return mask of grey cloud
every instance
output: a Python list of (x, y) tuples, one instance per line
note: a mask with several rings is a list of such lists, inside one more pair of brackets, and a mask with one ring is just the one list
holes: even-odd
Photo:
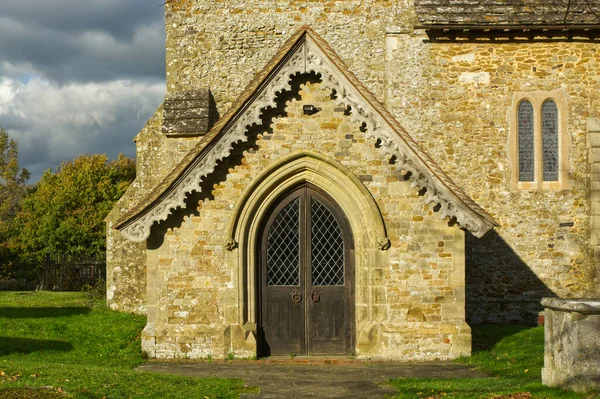
[(2, 16), (12, 20), (20, 21), (34, 31), (40, 28), (66, 32), (71, 34), (89, 31), (104, 31), (121, 40), (128, 40), (133, 34), (137, 26), (151, 23), (164, 14), (164, 9), (159, 5), (164, 2), (157, 0), (104, 0), (98, 1), (66, 0), (27, 0), (25, 1), (5, 1), (2, 7)]
[(40, 79), (34, 79), (26, 85), (21, 84), (8, 107), (0, 110), (0, 123), (19, 144), (19, 158), (21, 166), (27, 168), (32, 174), (32, 181), (36, 181), (44, 170), (50, 167), (54, 169), (63, 161), (84, 153), (105, 153), (114, 158), (120, 153), (130, 156), (135, 156), (135, 148), (132, 139), (155, 110), (162, 100), (165, 89), (162, 83), (151, 84), (127, 81), (116, 81), (104, 83), (72, 84), (64, 86), (59, 86)]
[(161, 102), (165, 89), (165, 51), (164, 8), (159, 6), (164, 0), (38, 0), (0, 1), (0, 123), (19, 144), (19, 163), (32, 172), (32, 183), (37, 181), (45, 169), (54, 169), (62, 162), (84, 153), (107, 153), (111, 158), (123, 153), (128, 156), (135, 156), (134, 137)]
[(29, 74), (37, 74), (59, 82), (80, 81), (102, 81), (123, 78), (135, 78), (164, 79), (165, 64), (164, 55), (164, 25), (163, 8), (146, 1), (137, 0), (123, 1), (109, 0), (96, 3), (67, 0), (58, 1), (31, 0), (24, 2), (12, 2), (3, 6), (0, 18), (0, 75), (8, 76), (10, 72), (4, 71), (3, 64), (24, 64), (30, 66)]

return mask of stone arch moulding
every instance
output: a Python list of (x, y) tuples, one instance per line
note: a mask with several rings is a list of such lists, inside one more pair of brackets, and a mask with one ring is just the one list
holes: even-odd
[(354, 238), (356, 273), (368, 273), (368, 264), (372, 261), (369, 252), (385, 250), (390, 247), (384, 220), (379, 207), (369, 191), (352, 172), (336, 161), (312, 151), (301, 151), (282, 158), (268, 168), (246, 188), (234, 207), (228, 226), (229, 241), (227, 245), (228, 249), (234, 252), (232, 261), (238, 263), (240, 324), (255, 326), (257, 321), (256, 286), (257, 267), (255, 263), (255, 251), (261, 222), (274, 202), (290, 190), (303, 183), (310, 183), (326, 191), (339, 205), (348, 219)]
[(202, 181), (213, 172), (218, 162), (228, 157), (236, 143), (248, 141), (247, 127), (261, 122), (264, 109), (276, 106), (276, 96), (283, 90), (291, 90), (291, 77), (296, 74), (313, 72), (321, 75), (322, 85), (336, 91), (336, 105), (351, 108), (350, 119), (363, 125), (367, 137), (377, 142), (377, 148), (386, 156), (394, 159), (398, 174), (409, 172), (413, 185), (424, 190), (424, 202), (438, 204), (440, 218), (447, 217), (453, 219), (476, 236), (481, 237), (498, 223), (455, 184), (407, 132), (400, 125), (385, 107), (348, 69), (331, 47), (309, 27), (302, 27), (284, 45), (262, 71), (257, 74), (253, 80), (228, 111), (211, 129), (199, 144), (187, 154), (184, 158), (148, 196), (122, 216), (113, 227), (121, 231), (124, 236), (134, 242), (143, 242), (148, 238), (153, 224), (167, 219), (174, 209), (185, 206), (185, 199), (190, 192), (201, 191)]

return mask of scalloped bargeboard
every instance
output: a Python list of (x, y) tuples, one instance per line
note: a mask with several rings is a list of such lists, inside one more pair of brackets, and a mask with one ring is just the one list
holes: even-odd
[(153, 224), (167, 219), (174, 209), (185, 206), (185, 198), (189, 193), (200, 191), (203, 179), (213, 172), (218, 162), (228, 157), (236, 143), (248, 141), (247, 127), (259, 122), (264, 109), (275, 106), (277, 93), (290, 89), (290, 76), (299, 73), (316, 73), (321, 75), (323, 85), (335, 91), (337, 105), (352, 108), (351, 118), (366, 127), (367, 137), (376, 139), (382, 152), (391, 157), (395, 157), (398, 173), (410, 172), (413, 185), (425, 190), (424, 202), (438, 204), (440, 215), (454, 220), (474, 235), (480, 237), (499, 224), (460, 188), (452, 180), (405, 130), (377, 98), (352, 73), (324, 39), (307, 26), (298, 30), (282, 47), (273, 58), (255, 77), (229, 110), (150, 194), (127, 212), (112, 226), (133, 242), (143, 242), (148, 238)]

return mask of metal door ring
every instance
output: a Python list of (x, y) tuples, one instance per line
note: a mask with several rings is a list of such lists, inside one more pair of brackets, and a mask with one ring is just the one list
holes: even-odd
[(320, 300), (320, 296), (318, 291), (317, 290), (313, 290), (311, 294), (311, 298), (313, 302), (319, 302)]
[(294, 290), (290, 293), (291, 297), (291, 298), (294, 303), (298, 303), (302, 300), (302, 296), (298, 290)]

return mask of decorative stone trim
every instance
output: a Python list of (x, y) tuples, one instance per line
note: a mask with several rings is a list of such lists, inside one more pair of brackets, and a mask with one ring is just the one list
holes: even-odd
[(325, 54), (309, 33), (304, 35), (292, 47), (273, 73), (265, 78), (254, 93), (240, 108), (233, 119), (209, 142), (175, 182), (148, 208), (119, 227), (125, 237), (135, 242), (145, 241), (149, 237), (152, 224), (167, 219), (172, 210), (184, 206), (187, 194), (201, 189), (201, 181), (215, 169), (217, 162), (229, 156), (234, 145), (248, 140), (246, 133), (248, 126), (261, 123), (262, 111), (268, 107), (275, 107), (277, 94), (283, 90), (291, 90), (291, 76), (300, 73), (316, 73), (322, 76), (322, 85), (337, 92), (336, 106), (351, 107), (351, 120), (362, 123), (368, 136), (379, 143), (378, 147), (384, 156), (396, 159), (396, 165), (399, 176), (410, 171), (413, 185), (426, 191), (425, 202), (439, 204), (439, 217), (454, 219), (479, 238), (494, 226), (493, 219), (484, 217), (475, 210), (476, 204), (467, 205), (464, 193), (455, 193), (458, 189), (426, 153), (410, 148), (419, 146), (409, 137), (401, 137), (398, 131), (403, 129), (396, 123), (392, 125), (389, 118), (385, 118), (374, 107), (375, 98), (368, 100), (334, 63), (342, 60), (332, 61), (333, 54)]
[(441, 219), (447, 217), (456, 219), (458, 223), (470, 231), (476, 236), (480, 237), (493, 227), (492, 223), (482, 218), (460, 200), (444, 182), (434, 175), (423, 158), (424, 154), (417, 154), (395, 131), (395, 127), (391, 126), (388, 121), (375, 111), (371, 105), (355, 87), (334, 67), (333, 63), (326, 62), (327, 57), (318, 46), (311, 43), (307, 43), (308, 52), (306, 61), (311, 71), (321, 73), (323, 81), (322, 85), (338, 92), (337, 106), (352, 107), (351, 120), (362, 123), (366, 128), (366, 137), (375, 139), (379, 144), (380, 151), (389, 158), (395, 157), (397, 170), (400, 175), (404, 171), (410, 172), (413, 180), (411, 186), (426, 190), (425, 203), (435, 203), (440, 205), (439, 215)]
[[(355, 263), (356, 281), (365, 281), (369, 268), (381, 261), (387, 254), (379, 250), (380, 238), (387, 236), (384, 220), (376, 201), (368, 190), (352, 172), (335, 160), (313, 151), (299, 151), (279, 159), (260, 173), (246, 188), (234, 205), (227, 229), (228, 242), (237, 242), (237, 247), (230, 254), (238, 271), (237, 281), (244, 282), (239, 285), (238, 302), (240, 323), (257, 323), (256, 282), (258, 270), (254, 251), (248, 249), (258, 247), (260, 225), (273, 205), (279, 198), (300, 185), (307, 183), (325, 189), (347, 218), (352, 234), (353, 246), (355, 250)], [(364, 297), (356, 301), (367, 301)]]
[(385, 237), (378, 240), (378, 248), (383, 251), (384, 251), (390, 248), (391, 246), (391, 242), (389, 238)]
[[(335, 161), (313, 151), (300, 151), (282, 158), (267, 168), (246, 188), (233, 208), (227, 229), (229, 237), (225, 245), (229, 251), (237, 248), (246, 224), (256, 217), (257, 210), (255, 208), (260, 205), (262, 209), (274, 197), (273, 193), (290, 189), (301, 181), (297, 178), (308, 174), (313, 184), (320, 181), (326, 182), (322, 178), (328, 179), (329, 191), (334, 197), (337, 192), (353, 197), (355, 201), (361, 204), (357, 209), (368, 210), (369, 219), (363, 223), (369, 230), (374, 232), (381, 237), (376, 243), (377, 248), (384, 250), (388, 249), (391, 244), (387, 234), (384, 219), (376, 202), (369, 191), (351, 171)], [(349, 202), (340, 200), (342, 208), (345, 212), (349, 212)], [(333, 187), (333, 182), (337, 182)], [(375, 247), (375, 242), (371, 243)]]
[(238, 246), (237, 242), (233, 239), (228, 239), (225, 245), (226, 250), (231, 251), (233, 251)]

